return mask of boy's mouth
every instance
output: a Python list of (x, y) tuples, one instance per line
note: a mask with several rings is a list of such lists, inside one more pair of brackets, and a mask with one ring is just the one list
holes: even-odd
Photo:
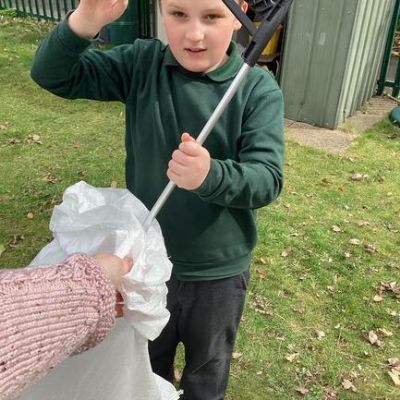
[(205, 51), (207, 49), (201, 48), (186, 48), (185, 50), (190, 53), (200, 53)]

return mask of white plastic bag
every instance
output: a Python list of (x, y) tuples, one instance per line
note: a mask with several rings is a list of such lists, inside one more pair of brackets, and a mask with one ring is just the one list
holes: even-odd
[(59, 365), (37, 384), (22, 395), (21, 400), (176, 400), (180, 396), (172, 385), (152, 372), (148, 352), (148, 340), (153, 340), (158, 336), (168, 320), (169, 314), (166, 308), (166, 299), (167, 289), (165, 283), (170, 277), (172, 266), (168, 259), (159, 225), (155, 220), (146, 233), (143, 229), (142, 224), (148, 212), (145, 206), (126, 189), (95, 188), (82, 181), (65, 190), (62, 204), (55, 207), (50, 224), (54, 239), (49, 245), (45, 246), (32, 262), (31, 266), (46, 265), (61, 262), (69, 254), (81, 252), (91, 255), (102, 252), (109, 252), (122, 257), (130, 254), (134, 261), (134, 268), (124, 277), (123, 288), (125, 301), (124, 318), (118, 320), (115, 327), (105, 341), (94, 348), (82, 354), (71, 357)]

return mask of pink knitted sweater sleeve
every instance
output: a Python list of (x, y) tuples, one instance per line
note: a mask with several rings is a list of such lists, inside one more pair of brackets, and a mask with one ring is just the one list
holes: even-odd
[(112, 283), (98, 264), (92, 258), (79, 254), (66, 258), (65, 263), (50, 267), (9, 270), (0, 270), (0, 400), (15, 399), (22, 391), (45, 375), (48, 371), (70, 355), (84, 351), (102, 341), (111, 329), (114, 323), (115, 294)]

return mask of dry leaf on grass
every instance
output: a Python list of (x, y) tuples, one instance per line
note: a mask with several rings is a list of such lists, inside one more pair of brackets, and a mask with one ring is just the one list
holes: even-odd
[(293, 250), (289, 249), (286, 249), (282, 251), (281, 256), (284, 257), (288, 257), (293, 255)]
[(354, 392), (358, 391), (357, 390), (353, 383), (349, 380), (348, 379), (344, 379), (342, 382), (342, 385), (344, 389), (349, 390)]
[(361, 174), (359, 173), (355, 173), (351, 175), (351, 180), (354, 181), (359, 181), (363, 180), (363, 177), (365, 177)]
[(399, 367), (400, 369), (400, 359), (396, 357), (392, 357), (394, 358), (389, 358), (388, 361), (389, 366), (396, 368)]
[(12, 125), (13, 124), (9, 121), (4, 121), (0, 122), (0, 130), (4, 130), (10, 128)]
[(369, 225), (369, 222), (368, 221), (360, 220), (358, 221), (357, 222), (357, 226), (359, 227), (363, 227)]
[(258, 267), (255, 271), (258, 278), (261, 279), (265, 279), (265, 272), (262, 268)]
[(384, 336), (387, 337), (392, 337), (393, 335), (393, 333), (392, 332), (387, 330), (383, 328), (379, 328), (376, 330)]
[(310, 392), (309, 391), (307, 388), (303, 387), (299, 387), (295, 389), (297, 392), (305, 396), (306, 395)]
[(293, 353), (291, 354), (287, 354), (285, 357), (285, 359), (291, 363), (294, 362), (295, 359), (299, 357), (299, 353)]
[(320, 340), (324, 339), (326, 335), (325, 332), (324, 332), (320, 330), (316, 330), (315, 333), (315, 337), (319, 340)]
[(232, 355), (232, 359), (236, 360), (241, 358), (243, 355), (242, 353), (238, 352), (233, 352)]
[(379, 347), (381, 347), (383, 346), (383, 342), (379, 340), (379, 339), (377, 335), (374, 331), (370, 331), (368, 334), (368, 340), (370, 344), (375, 345)]
[(391, 378), (393, 382), (396, 386), (400, 386), (400, 372), (396, 370), (392, 369), (391, 371), (388, 371), (388, 373)]
[(24, 236), (19, 234), (14, 234), (12, 239), (7, 243), (9, 247), (14, 248), (20, 244), (24, 239)]
[(368, 252), (372, 254), (374, 254), (378, 252), (378, 250), (376, 246), (372, 244), (368, 244), (364, 246), (364, 249)]
[(40, 135), (36, 134), (32, 134), (28, 136), (28, 143), (33, 143), (41, 145), (42, 143)]

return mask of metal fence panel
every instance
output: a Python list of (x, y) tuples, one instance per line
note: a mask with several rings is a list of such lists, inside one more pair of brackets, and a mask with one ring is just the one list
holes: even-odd
[(0, 0), (0, 9), (15, 9), (18, 16), (38, 18), (40, 20), (46, 20), (61, 21), (69, 11), (76, 7), (76, 0)]
[[(144, 38), (154, 37), (155, 31), (155, 22), (154, 17), (156, 4), (156, 0), (131, 0), (125, 12), (120, 18), (103, 28), (100, 33), (100, 41), (116, 45), (126, 43), (130, 43), (135, 39), (139, 37)], [(25, 17), (33, 17), (42, 20), (49, 20), (58, 22), (62, 20), (70, 10), (75, 9), (78, 4), (79, 0), (0, 0), (0, 9), (12, 9), (16, 10), (18, 16)]]

